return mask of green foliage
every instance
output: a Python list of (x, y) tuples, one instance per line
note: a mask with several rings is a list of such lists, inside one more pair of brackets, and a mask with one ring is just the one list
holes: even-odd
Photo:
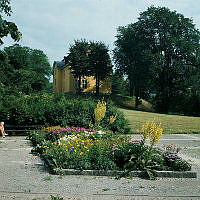
[[(92, 98), (74, 96), (72, 95), (55, 94), (53, 95), (44, 94), (42, 95), (17, 95), (19, 96), (11, 95), (6, 95), (1, 99), (0, 97), (0, 115), (3, 120), (8, 124), (17, 125), (52, 125), (61, 125), (65, 126), (67, 125), (77, 127), (82, 127), (89, 128), (94, 121), (93, 113), (97, 103), (97, 100)], [(127, 122), (124, 117), (114, 106), (110, 101), (107, 105), (108, 108), (105, 116), (105, 120), (101, 120), (100, 126), (112, 130), (117, 133), (117, 132), (124, 133), (128, 133)], [(108, 119), (112, 116), (116, 115), (117, 117), (116, 121), (110, 126)]]
[(7, 93), (10, 92), (16, 94), (21, 92), (27, 94), (29, 94), (43, 91), (44, 90), (49, 87), (49, 79), (51, 75), (51, 68), (47, 56), (40, 50), (32, 49), (28, 47), (22, 47), (19, 45), (13, 45), (15, 46), (6, 47), (0, 54), (0, 59), (4, 62), (0, 66), (1, 71), (3, 72), (0, 80), (6, 90), (8, 90)]
[(112, 94), (120, 94), (124, 96), (128, 95), (128, 84), (126, 80), (125, 80), (123, 76), (115, 72), (114, 74), (113, 72), (112, 79)]
[(133, 96), (133, 94), (136, 96), (135, 107), (138, 108), (139, 102), (139, 97), (144, 97), (146, 92), (148, 92), (149, 86), (149, 78), (150, 71), (149, 69), (151, 65), (151, 53), (146, 47), (146, 45), (145, 40), (141, 39), (140, 27), (138, 23), (133, 23), (135, 24), (130, 24), (124, 27), (119, 27), (117, 31), (117, 37), (116, 35), (117, 40), (115, 42), (116, 47), (114, 50), (114, 60), (117, 68), (117, 72), (127, 76), (127, 78), (129, 82), (129, 86), (130, 96)]
[[(67, 169), (92, 170), (117, 170), (124, 171), (124, 175), (128, 175), (129, 171), (140, 170), (145, 171), (148, 178), (151, 179), (155, 179), (156, 174), (156, 170), (160, 171), (164, 170), (185, 171), (191, 170), (191, 165), (184, 160), (183, 160), (175, 153), (158, 149), (145, 145), (143, 141), (131, 141), (129, 137), (116, 135), (106, 132), (76, 128), (68, 128), (66, 129), (60, 128), (46, 133), (45, 140), (41, 140), (44, 134), (40, 131), (31, 133), (30, 138), (35, 145), (34, 151), (40, 154), (46, 162), (51, 170)], [(58, 138), (53, 142), (48, 139), (49, 134), (57, 134), (60, 132), (64, 133), (58, 137), (52, 137), (50, 138)], [(41, 141), (36, 144), (35, 141)]]
[[(36, 145), (34, 152), (40, 153), (47, 162), (51, 170), (52, 169), (64, 168), (69, 169), (92, 169), (103, 170), (116, 169), (116, 166), (113, 160), (113, 155), (109, 153), (112, 151), (113, 146), (123, 143), (127, 141), (127, 137), (117, 136), (109, 133), (101, 135), (101, 134), (97, 132), (93, 132), (87, 133), (83, 131), (79, 132), (73, 131), (75, 132), (71, 132), (66, 131), (64, 136), (58, 139), (54, 142), (52, 142), (47, 139)], [(35, 138), (40, 138), (36, 141), (39, 141), (41, 137), (39, 135), (43, 133), (39, 132), (36, 132), (31, 134), (29, 138), (35, 142)], [(56, 134), (55, 130), (53, 134)]]
[(150, 49), (154, 56), (153, 66), (152, 71), (154, 75), (153, 76), (154, 87), (156, 94), (156, 109), (161, 112), (168, 112), (170, 109), (170, 104), (174, 102), (179, 95), (181, 95), (191, 86), (189, 81), (193, 75), (191, 73), (194, 66), (198, 67), (198, 60), (200, 33), (195, 27), (191, 19), (183, 17), (183, 15), (164, 7), (156, 7), (158, 8), (152, 6), (146, 11), (140, 14), (139, 22), (141, 26), (141, 34), (147, 42), (147, 48)]
[(170, 170), (179, 171), (190, 171), (191, 169), (191, 165), (187, 162), (179, 157), (177, 153), (171, 152), (166, 152), (165, 154), (164, 152), (165, 165), (166, 163), (167, 167), (168, 165)]
[(78, 78), (78, 92), (80, 93), (82, 89), (81, 86), (81, 78), (85, 76), (89, 75), (88, 65), (89, 65), (88, 61), (89, 43), (85, 40), (75, 40), (73, 45), (70, 45), (69, 51), (69, 55), (65, 57), (64, 56), (65, 62), (65, 63), (69, 65), (74, 77)]
[(21, 39), (22, 35), (19, 31), (15, 23), (11, 22), (6, 20), (2, 18), (3, 13), (7, 15), (8, 16), (10, 16), (12, 11), (11, 12), (10, 0), (1, 0), (0, 3), (0, 45), (4, 44), (2, 38), (6, 36), (10, 35), (13, 40), (15, 41), (19, 41)]
[(57, 196), (51, 195), (51, 200), (64, 200), (64, 198), (63, 197), (59, 197), (57, 194)]
[(96, 93), (99, 94), (100, 81), (103, 80), (111, 75), (112, 71), (112, 66), (108, 48), (104, 43), (100, 42), (89, 42), (85, 40), (75, 40), (74, 44), (70, 46), (69, 53), (69, 55), (65, 57), (65, 63), (69, 65), (72, 72), (77, 79), (78, 77), (78, 92), (80, 93), (82, 88), (81, 87), (81, 78), (85, 76), (94, 76), (96, 79)]
[(168, 171), (166, 170), (173, 171), (190, 171), (191, 169), (191, 165), (187, 162), (179, 157), (177, 153), (173, 153), (165, 152), (161, 150), (144, 145), (142, 141), (137, 141), (134, 143), (130, 143), (123, 145), (119, 147), (114, 152), (114, 157), (116, 165), (122, 170), (126, 170), (127, 174), (129, 171), (136, 170), (140, 170), (145, 171), (148, 178), (151, 179), (155, 179), (156, 174), (155, 170), (161, 171), (163, 170)]
[(108, 48), (104, 43), (100, 42), (90, 42), (90, 47), (88, 57), (89, 55), (89, 70), (92, 76), (93, 75), (95, 77), (96, 81), (96, 93), (99, 94), (100, 81), (103, 80), (108, 77), (111, 76), (112, 70), (112, 65), (110, 57), (108, 52), (109, 52)]
[[(115, 42), (116, 47), (114, 51), (114, 57), (117, 68), (118, 71), (128, 76), (131, 91), (134, 91), (136, 98), (136, 105), (138, 102), (138, 97), (148, 97), (148, 93), (154, 93), (156, 96), (153, 102), (157, 111), (165, 113), (172, 111), (178, 111), (178, 108), (183, 110), (180, 105), (180, 98), (187, 98), (188, 93), (192, 90), (195, 90), (195, 93), (199, 94), (199, 67), (200, 55), (199, 50), (200, 32), (195, 27), (192, 20), (183, 16), (175, 11), (171, 11), (165, 7), (157, 7), (151, 6), (145, 11), (141, 13), (137, 22), (118, 28), (117, 39)], [(195, 112), (193, 108), (189, 108), (191, 114)], [(184, 108), (184, 103), (181, 104)]]
[(159, 151), (155, 149), (150, 148), (150, 147), (145, 145), (141, 142), (137, 142), (139, 143), (129, 143), (122, 146), (114, 152), (115, 159), (117, 164), (120, 168), (120, 169), (135, 170), (144, 170), (148, 168), (152, 170), (162, 170), (163, 168), (164, 159)]

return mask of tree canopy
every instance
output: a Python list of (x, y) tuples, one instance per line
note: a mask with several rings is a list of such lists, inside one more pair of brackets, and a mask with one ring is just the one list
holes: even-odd
[(21, 39), (22, 35), (19, 31), (17, 25), (15, 23), (8, 21), (4, 19), (3, 18), (3, 14), (10, 16), (12, 11), (11, 12), (10, 0), (0, 0), (0, 45), (4, 44), (2, 38), (8, 36), (9, 34), (14, 41), (19, 41)]
[[(170, 109), (170, 105), (174, 106), (174, 102), (181, 96), (187, 93), (192, 83), (194, 71), (199, 71), (199, 51), (200, 47), (199, 43), (200, 37), (200, 32), (195, 27), (192, 20), (183, 16), (175, 11), (171, 11), (165, 7), (156, 7), (152, 6), (140, 14), (137, 22), (130, 24), (125, 27), (119, 27), (118, 30), (117, 40), (115, 42), (116, 47), (114, 52), (117, 68), (129, 77), (130, 81), (133, 80), (134, 87), (137, 88), (137, 84), (146, 79), (148, 80), (150, 88), (146, 88), (156, 94), (156, 101), (155, 103), (158, 110), (162, 112), (168, 112)], [(139, 82), (136, 81), (138, 77)], [(147, 72), (151, 72), (148, 75)]]
[(89, 68), (90, 74), (94, 76), (96, 80), (96, 93), (99, 94), (100, 82), (102, 80), (112, 75), (112, 65), (110, 57), (108, 48), (104, 43), (100, 42), (90, 42), (89, 59)]
[(195, 27), (192, 20), (183, 16), (175, 11), (171, 11), (167, 8), (163, 7), (156, 7), (151, 6), (148, 10), (140, 14), (139, 22), (141, 29), (141, 34), (147, 44), (147, 48), (153, 53), (155, 57), (154, 67), (154, 80), (157, 97), (157, 106), (160, 111), (167, 112), (170, 108), (170, 103), (180, 94), (188, 87), (187, 82), (191, 77), (191, 73), (192, 68), (197, 67), (199, 68), (199, 64), (198, 51), (199, 47), (200, 33)]
[(80, 94), (81, 90), (81, 78), (90, 74), (89, 70), (88, 69), (89, 61), (88, 61), (89, 43), (85, 40), (75, 40), (73, 45), (70, 45), (69, 52), (68, 56), (64, 57), (65, 59), (65, 63), (69, 65), (73, 75), (74, 75), (74, 77), (78, 78), (78, 91)]
[(115, 44), (116, 48), (114, 50), (114, 60), (116, 65), (117, 71), (117, 72), (127, 76), (127, 77), (129, 81), (130, 96), (133, 96), (133, 93), (136, 97), (135, 106), (137, 108), (139, 104), (139, 97), (143, 97), (145, 96), (145, 92), (149, 91), (148, 90), (149, 70), (151, 63), (151, 53), (147, 48), (146, 50), (146, 45), (145, 41), (141, 40), (140, 36), (140, 28), (138, 23), (133, 23), (135, 24), (130, 24), (125, 27), (119, 27), (117, 31), (117, 34)]
[(13, 45), (15, 46), (5, 47), (4, 50), (0, 52), (0, 59), (4, 62), (1, 62), (0, 67), (2, 74), (0, 81), (3, 86), (8, 89), (14, 92), (21, 92), (27, 94), (38, 92), (44, 90), (48, 87), (49, 81), (50, 75), (51, 77), (52, 71), (47, 57), (41, 50), (33, 49), (26, 47), (22, 47), (19, 45)]
[(97, 95), (99, 93), (100, 81), (103, 80), (110, 75), (111, 75), (112, 71), (112, 66), (108, 48), (104, 43), (100, 42), (93, 42), (91, 41), (89, 42), (85, 40), (75, 40), (74, 44), (70, 46), (69, 52), (68, 56), (65, 57), (65, 63), (69, 65), (71, 70), (75, 77), (79, 79), (79, 93), (81, 90), (81, 77), (88, 76), (94, 76), (96, 79), (96, 91)]

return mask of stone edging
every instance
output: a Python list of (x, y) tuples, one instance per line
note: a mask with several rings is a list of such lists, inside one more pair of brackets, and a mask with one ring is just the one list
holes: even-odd
[[(82, 170), (66, 169), (58, 170), (54, 169), (53, 172), (56, 174), (73, 175), (83, 175), (100, 176), (119, 176), (123, 174), (125, 172), (118, 171), (114, 171), (110, 170), (106, 171), (102, 170)], [(188, 171), (183, 172), (175, 171), (155, 171), (156, 173), (156, 177), (176, 178), (197, 178), (197, 174), (196, 172)], [(135, 177), (143, 177), (145, 176), (145, 172), (143, 171), (131, 171), (129, 174), (130, 176)]]

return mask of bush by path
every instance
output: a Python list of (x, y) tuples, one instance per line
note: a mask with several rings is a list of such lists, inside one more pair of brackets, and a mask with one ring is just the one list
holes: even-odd
[[(74, 95), (54, 94), (50, 95), (46, 94), (40, 95), (20, 95), (16, 96), (12, 95), (7, 95), (0, 99), (0, 116), (1, 120), (6, 122), (6, 124), (16, 125), (47, 125), (45, 126), (61, 125), (65, 126), (67, 125), (72, 126), (76, 126), (88, 128), (94, 124), (94, 110), (97, 104), (98, 99), (90, 97), (85, 96), (85, 97)], [(119, 133), (124, 134), (129, 132), (128, 124), (124, 117), (122, 113), (118, 111), (111, 101), (108, 101), (106, 107), (106, 111), (104, 119), (101, 120), (99, 126)], [(113, 116), (117, 118), (113, 123), (109, 123), (109, 119)]]

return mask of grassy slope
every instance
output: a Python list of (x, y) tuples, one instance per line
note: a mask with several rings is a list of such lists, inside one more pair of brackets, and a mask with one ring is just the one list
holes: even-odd
[[(123, 108), (131, 109), (135, 109), (135, 99), (134, 95), (133, 97), (126, 96), (116, 95), (112, 95), (111, 98), (114, 103), (118, 106), (119, 106)], [(148, 102), (144, 100), (142, 100), (140, 105), (139, 106), (137, 110), (152, 111), (153, 111), (152, 105)]]
[(125, 116), (126, 119), (128, 119), (133, 133), (138, 133), (141, 126), (141, 124), (146, 123), (144, 122), (150, 121), (161, 122), (164, 133), (170, 134), (168, 133), (199, 133), (200, 135), (200, 117), (189, 117), (185, 116), (171, 115), (154, 113), (138, 111), (125, 109), (119, 108), (119, 110), (123, 112)]

